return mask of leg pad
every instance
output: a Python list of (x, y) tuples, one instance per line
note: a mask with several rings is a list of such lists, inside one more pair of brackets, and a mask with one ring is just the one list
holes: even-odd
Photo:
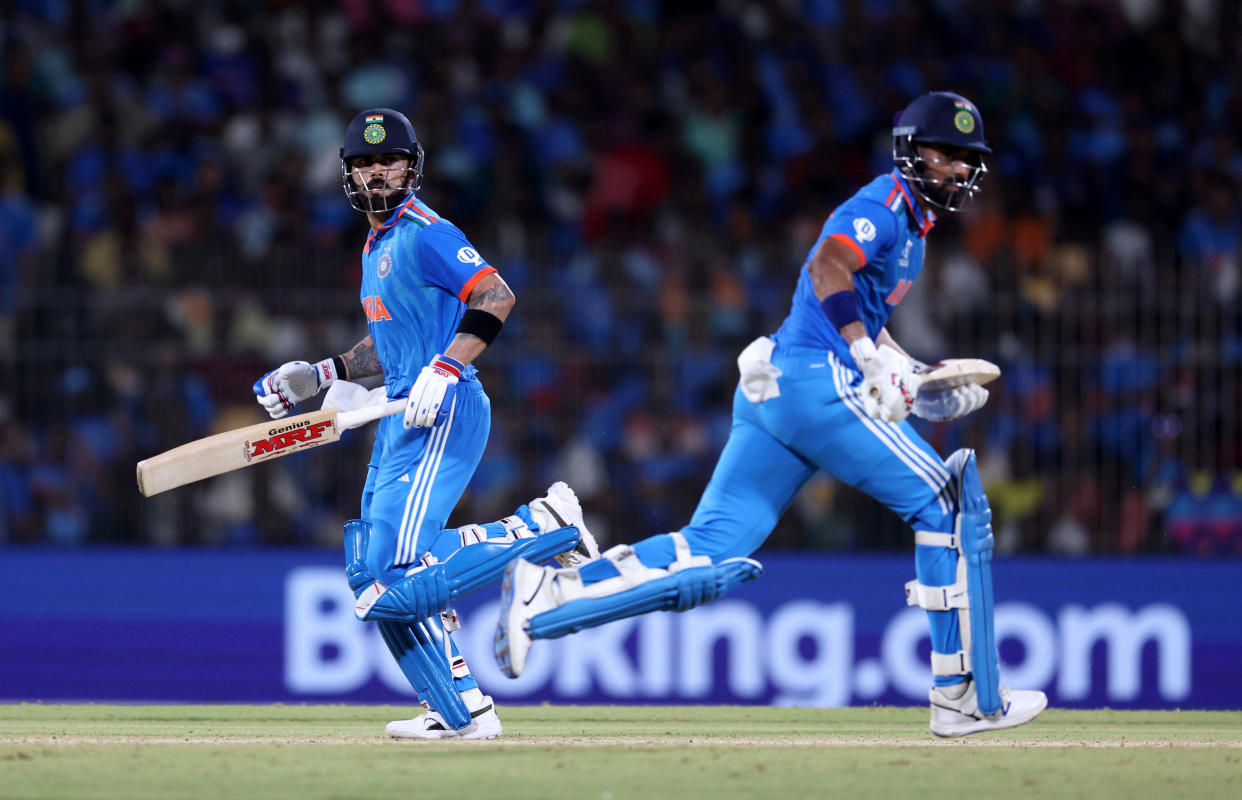
[[(621, 577), (603, 581), (590, 587), (594, 596), (581, 596), (530, 618), (529, 633), (535, 639), (556, 638), (590, 627), (656, 610), (684, 611), (708, 602), (744, 582), (756, 579), (763, 572), (759, 562), (746, 558), (733, 558), (722, 562), (678, 569), (676, 561), (668, 570), (642, 568), (642, 576), (632, 580), (623, 566)], [(615, 549), (605, 556), (624, 564), (627, 559)], [(613, 587), (603, 587), (616, 581)]]
[(382, 637), (409, 682), (423, 703), (443, 717), (447, 725), (455, 729), (464, 728), (471, 724), (471, 715), (455, 685), (451, 667), (447, 656), (444, 635), (426, 619), (411, 625), (384, 621), (378, 625)]
[(454, 600), (493, 583), (501, 578), (508, 563), (518, 558), (535, 562), (542, 561), (574, 547), (580, 539), (578, 528), (567, 526), (541, 535), (509, 542), (494, 542), (490, 540), (463, 547), (443, 562), (417, 567), (375, 597), (371, 605), (360, 604), (355, 611), (359, 619), (413, 622), (448, 610)]
[(957, 479), (954, 495), (957, 507), (953, 534), (917, 530), (915, 537), (916, 545), (923, 547), (943, 547), (957, 552), (956, 567), (951, 585), (925, 585), (916, 580), (907, 583), (907, 604), (920, 606), (930, 612), (956, 610), (962, 650), (954, 653), (932, 653), (933, 673), (938, 676), (970, 674), (976, 687), (979, 711), (987, 717), (1001, 712), (998, 657), (993, 624), (993, 597), (991, 567), (993, 543), (990, 508), (980, 480), (974, 450), (963, 449), (955, 452), (945, 463)]

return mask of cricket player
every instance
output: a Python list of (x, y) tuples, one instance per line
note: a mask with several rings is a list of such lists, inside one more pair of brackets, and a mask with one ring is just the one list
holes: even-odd
[(314, 363), (296, 360), (269, 372), (253, 385), (259, 401), (274, 419), (333, 384), (382, 374), (387, 399), (409, 398), (403, 415), (381, 419), (362, 496), (361, 518), (345, 524), (347, 576), (357, 599), (357, 617), (379, 622), (380, 633), (428, 711), (414, 719), (389, 723), (388, 735), (409, 738), (494, 738), (503, 732), (491, 698), (482, 693), (449, 635), (457, 620), (448, 605), (453, 598), (499, 579), (507, 562), (520, 556), (539, 562), (554, 556), (565, 566), (599, 555), (573, 491), (562, 482), (500, 522), (445, 530), (445, 524), (480, 461), (490, 429), (490, 404), (472, 363), (498, 335), (516, 300), (511, 289), (457, 228), (418, 199), (425, 155), (408, 118), (393, 109), (377, 108), (362, 112), (349, 123), (341, 151), (343, 188), (353, 208), (366, 214), (371, 229), (362, 251), (363, 275), (359, 294), (370, 334), (346, 353)]
[(897, 118), (892, 134), (895, 169), (869, 182), (831, 214), (802, 267), (789, 315), (774, 336), (757, 339), (739, 357), (741, 380), (735, 393), (731, 434), (690, 524), (680, 531), (613, 548), (581, 568), (557, 570), (519, 561), (507, 567), (494, 650), (499, 664), (510, 677), (521, 674), (532, 643), (652, 610), (684, 610), (711, 600), (736, 584), (759, 577), (761, 566), (749, 557), (770, 534), (779, 516), (817, 468), (872, 495), (914, 527), (916, 579), (906, 585), (907, 602), (928, 610), (932, 645), (931, 732), (943, 737), (1011, 727), (1029, 721), (1047, 706), (1044, 693), (1000, 687), (993, 625), (991, 512), (981, 486), (973, 450), (960, 450), (944, 462), (904, 419), (910, 412), (929, 420), (954, 420), (983, 406), (989, 393), (977, 384), (918, 394), (910, 359), (884, 327), (922, 269), (926, 239), (940, 211), (958, 211), (980, 187), (988, 148), (978, 110), (966, 97), (938, 91), (916, 98)]

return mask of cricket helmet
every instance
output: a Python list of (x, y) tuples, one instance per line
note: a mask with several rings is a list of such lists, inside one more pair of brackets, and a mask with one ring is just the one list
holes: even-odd
[[(423, 175), (424, 151), (408, 118), (400, 112), (387, 108), (373, 108), (361, 112), (352, 119), (346, 130), (343, 146), (340, 151), (343, 188), (351, 204), (355, 209), (366, 212), (382, 212), (394, 210), (419, 189)], [(383, 193), (374, 192), (352, 182), (349, 161), (357, 156), (397, 154), (407, 156), (410, 162), (402, 186), (396, 190)]]
[[(895, 117), (893, 132), (893, 159), (898, 169), (916, 191), (930, 203), (945, 210), (958, 211), (966, 201), (981, 189), (980, 184), (987, 170), (983, 156), (992, 152), (984, 137), (983, 122), (976, 106), (965, 97), (949, 92), (930, 92), (917, 98)], [(936, 179), (928, 175), (928, 161), (918, 153), (917, 144), (937, 145), (968, 150), (970, 170), (967, 176)]]

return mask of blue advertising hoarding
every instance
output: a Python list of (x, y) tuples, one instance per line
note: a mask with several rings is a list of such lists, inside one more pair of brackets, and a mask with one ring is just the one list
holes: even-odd
[[(0, 700), (166, 702), (412, 702), (412, 694), (372, 626), (355, 622), (338, 555), (323, 551), (76, 551), (0, 549)], [(463, 599), (458, 608), (464, 626), (456, 640), (486, 692), (505, 703), (716, 703), (832, 706), (925, 703), (929, 677), (926, 613), (904, 606), (903, 582), (912, 576), (912, 557), (813, 554), (767, 555), (763, 577), (704, 607), (683, 614), (657, 613), (536, 645), (522, 679), (501, 677), (490, 656), (498, 588)], [(1242, 616), (1234, 592), (1242, 575), (1242, 562), (1157, 559), (1005, 559), (995, 563), (1003, 683), (1045, 690), (1056, 707), (1242, 709)]]

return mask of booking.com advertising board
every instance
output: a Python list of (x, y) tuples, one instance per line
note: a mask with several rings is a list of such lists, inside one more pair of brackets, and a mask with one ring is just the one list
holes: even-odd
[[(373, 625), (355, 622), (339, 558), (325, 551), (61, 551), (0, 549), (0, 701), (412, 703), (411, 691), (388, 655)], [(912, 557), (761, 554), (765, 575), (706, 606), (684, 613), (656, 613), (536, 645), (521, 679), (501, 676), (490, 656), (499, 589), (492, 587), (460, 601), (457, 641), (484, 690), (503, 703), (767, 704), (824, 706), (925, 703), (929, 680), (926, 612), (904, 606), (903, 582), (912, 577)], [(1238, 601), (1242, 561), (1070, 560), (1004, 558), (994, 565), (1003, 683), (1048, 691), (1052, 704), (1063, 707), (1242, 709), (1242, 605)]]

